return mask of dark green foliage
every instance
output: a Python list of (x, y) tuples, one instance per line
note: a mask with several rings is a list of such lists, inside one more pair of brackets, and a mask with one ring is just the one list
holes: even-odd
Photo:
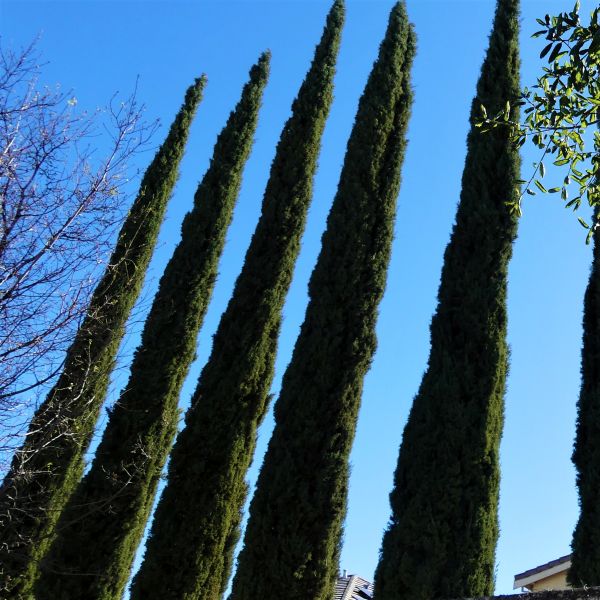
[(275, 412), (276, 423), (251, 505), (244, 547), (239, 558), (231, 596), (231, 600), (287, 599), (331, 600), (336, 578), (348, 483), (348, 458), (354, 434), (364, 377), (376, 346), (375, 329), (377, 308), (384, 291), (405, 142), (405, 133), (411, 105), (410, 69), (415, 49), (415, 38), (407, 17), (403, 1), (392, 9), (388, 29), (362, 97), (348, 146), (339, 184), (322, 241), (322, 249), (309, 284), (310, 301), (293, 356), (285, 374)]
[(195, 353), (196, 338), (207, 308), (216, 276), (218, 263), (241, 183), (242, 171), (251, 149), (263, 90), (268, 76), (269, 55), (263, 55), (251, 71), (240, 101), (217, 140), (210, 165), (195, 194), (193, 210), (183, 220), (181, 240), (166, 268), (143, 331), (141, 343), (134, 356), (129, 381), (110, 415), (109, 421), (91, 468), (71, 498), (58, 524), (58, 535), (42, 565), (42, 573), (36, 588), (36, 600), (120, 600), (128, 579), (133, 559), (151, 509), (158, 481), (177, 428), (179, 392)]
[(375, 575), (376, 600), (425, 600), (492, 595), (493, 590), (495, 547), (498, 533), (497, 512), (499, 485), (498, 453), (503, 423), (503, 399), (508, 362), (506, 338), (506, 275), (517, 223), (506, 204), (518, 194), (519, 158), (506, 127), (482, 133), (475, 126), (483, 103), (493, 115), (519, 94), (518, 23), (518, 0), (498, 0), (494, 25), (471, 111), (471, 125), (459, 207), (450, 242), (445, 253), (437, 309), (431, 324), (431, 350), (428, 366), (405, 427), (391, 500), (392, 518), (383, 539), (380, 562)]
[[(568, 575), (569, 583), (575, 587), (600, 585), (600, 548), (598, 542), (600, 538), (600, 346), (600, 241), (597, 233), (594, 237), (593, 260), (590, 276), (584, 299), (583, 332), (583, 342), (581, 368), (582, 383), (579, 398), (576, 437), (572, 459), (577, 471), (577, 483), (579, 495), (580, 515), (573, 536), (571, 565)], [(595, 210), (595, 221), (598, 221), (599, 211)]]
[(233, 567), (233, 555), (241, 535), (240, 525), (243, 518), (243, 504), (246, 498), (248, 491), (248, 485), (240, 488), (240, 496), (237, 501), (233, 500), (230, 506), (235, 506), (236, 502), (240, 505), (238, 514), (231, 517), (230, 530), (225, 542), (222, 555), (223, 559), (223, 567), (214, 570), (221, 576), (221, 587), (218, 598), (222, 598), (226, 591)]
[(67, 354), (62, 374), (44, 402), (34, 415), (25, 444), (16, 454), (0, 491), (0, 545), (4, 587), (11, 598), (29, 598), (31, 587), (38, 573), (38, 562), (47, 549), (59, 514), (81, 477), (83, 466), (83, 456), (89, 444), (100, 409), (105, 397), (110, 375), (126, 321), (139, 294), (167, 204), (175, 184), (190, 125), (201, 97), (205, 79), (200, 77), (187, 91), (184, 102), (166, 138), (143, 177), (138, 195), (121, 230), (107, 269), (93, 295), (87, 314)]
[(333, 79), (344, 13), (342, 0), (337, 0), (332, 9), (311, 67), (295, 101), (279, 142), (263, 200), (262, 214), (254, 234), (232, 296), (214, 337), (212, 353), (202, 372), (186, 418), (186, 426), (178, 437), (170, 459), (167, 484), (157, 508), (143, 563), (132, 585), (132, 599), (195, 599), (216, 600), (222, 596), (228, 580), (246, 493), (245, 477), (255, 448), (256, 429), (268, 407), (268, 391), (272, 380), (282, 309), (291, 280), (312, 192), (312, 184), (321, 138), (332, 97)]

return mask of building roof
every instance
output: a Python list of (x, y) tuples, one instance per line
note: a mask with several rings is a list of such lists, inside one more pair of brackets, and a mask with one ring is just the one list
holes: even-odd
[(366, 580), (356, 575), (345, 575), (338, 578), (335, 589), (333, 599), (336, 600), (371, 600), (373, 597), (373, 584)]
[(569, 554), (533, 568), (519, 574), (515, 575), (513, 589), (526, 586), (534, 582), (545, 578), (557, 573), (568, 570), (571, 564), (571, 555)]

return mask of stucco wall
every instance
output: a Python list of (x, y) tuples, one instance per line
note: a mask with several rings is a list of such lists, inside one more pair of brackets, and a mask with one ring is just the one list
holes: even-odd
[(566, 580), (567, 570), (555, 574), (540, 580), (536, 582), (533, 586), (532, 591), (554, 590), (562, 590), (569, 589)]

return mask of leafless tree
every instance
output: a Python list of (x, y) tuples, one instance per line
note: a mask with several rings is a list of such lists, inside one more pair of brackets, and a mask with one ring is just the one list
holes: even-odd
[(0, 49), (0, 471), (13, 448), (20, 444), (35, 399), (48, 387), (60, 369), (65, 350), (71, 342), (114, 241), (114, 231), (123, 216), (123, 207), (127, 206), (128, 166), (133, 155), (145, 147), (156, 126), (142, 121), (143, 108), (135, 101), (135, 93), (122, 103), (113, 96), (107, 108), (86, 112), (79, 109), (75, 97), (58, 87), (41, 87), (39, 56), (33, 44), (24, 50), (17, 52)]

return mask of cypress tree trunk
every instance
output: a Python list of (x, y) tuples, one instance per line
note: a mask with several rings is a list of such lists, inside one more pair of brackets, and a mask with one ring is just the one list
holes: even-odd
[(153, 501), (160, 475), (177, 429), (179, 392), (195, 353), (196, 338), (209, 302), (217, 272), (217, 267), (240, 187), (243, 168), (251, 150), (262, 94), (268, 75), (269, 56), (264, 54), (250, 72), (250, 79), (235, 110), (217, 140), (210, 165), (195, 194), (193, 210), (183, 220), (181, 240), (166, 268), (143, 331), (141, 343), (134, 356), (129, 381), (111, 415), (91, 468), (71, 498), (58, 524), (58, 535), (42, 565), (42, 573), (36, 588), (36, 600), (117, 600), (121, 598)]
[(336, 0), (328, 17), (326, 26), (311, 67), (292, 107), (292, 115), (286, 124), (279, 142), (263, 200), (262, 213), (230, 301), (214, 337), (212, 353), (202, 372), (186, 418), (186, 426), (178, 437), (170, 459), (167, 484), (157, 508), (143, 563), (132, 585), (131, 599), (195, 599), (214, 600), (221, 597), (227, 584), (246, 492), (245, 476), (255, 448), (256, 429), (267, 409), (269, 388), (272, 380), (282, 309), (291, 280), (312, 192), (312, 182), (322, 134), (332, 98), (333, 78), (344, 13), (342, 0)]
[(518, 0), (499, 0), (489, 44), (471, 111), (471, 125), (459, 207), (451, 238), (445, 252), (437, 309), (431, 324), (431, 349), (428, 366), (405, 427), (391, 499), (392, 517), (383, 539), (380, 561), (375, 576), (375, 597), (379, 600), (424, 600), (491, 595), (493, 591), (495, 547), (498, 535), (497, 512), (499, 485), (498, 453), (503, 423), (503, 399), (508, 362), (506, 338), (506, 286), (507, 268), (516, 231), (516, 219), (510, 214), (506, 202), (514, 196), (519, 176), (519, 157), (505, 127), (482, 134), (474, 125), (483, 103), (492, 115), (504, 108), (507, 100), (517, 99), (519, 91), (518, 26)]
[(275, 408), (275, 429), (261, 470), (233, 586), (231, 600), (282, 599), (330, 600), (333, 596), (346, 503), (349, 454), (354, 434), (364, 377), (376, 346), (375, 329), (377, 308), (384, 291), (405, 142), (405, 135), (411, 104), (410, 68), (415, 49), (415, 38), (407, 17), (403, 1), (393, 8), (385, 38), (363, 94), (349, 142), (337, 192), (322, 241), (322, 249), (309, 284), (309, 305)]
[(110, 375), (126, 321), (139, 294), (156, 241), (168, 200), (173, 190), (191, 122), (201, 97), (205, 81), (203, 76), (187, 90), (184, 102), (166, 138), (143, 177), (138, 195), (121, 230), (107, 269), (93, 295), (87, 314), (67, 354), (62, 374), (44, 402), (34, 416), (24, 445), (16, 454), (0, 490), (0, 545), (5, 589), (12, 598), (29, 598), (33, 583), (38, 573), (38, 562), (48, 548), (58, 516), (81, 477), (83, 466), (83, 456), (90, 442), (101, 405), (104, 401)]
[[(572, 459), (577, 471), (577, 485), (579, 494), (580, 514), (573, 536), (571, 565), (568, 575), (568, 582), (574, 587), (593, 586), (600, 585), (600, 548), (598, 544), (600, 537), (600, 403), (600, 241), (597, 231), (594, 237), (593, 260), (588, 284), (584, 299), (583, 332), (583, 342), (581, 368), (582, 383), (577, 407), (578, 411), (575, 445)], [(598, 218), (598, 208), (595, 208), (594, 223)]]

